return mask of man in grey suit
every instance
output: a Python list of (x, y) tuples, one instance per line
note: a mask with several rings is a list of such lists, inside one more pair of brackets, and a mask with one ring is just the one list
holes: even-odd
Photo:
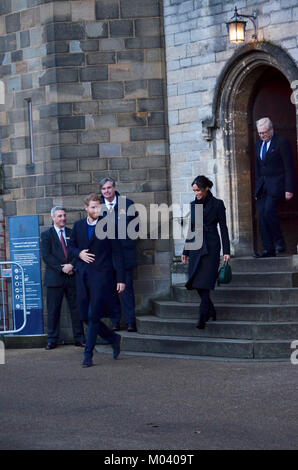
[(59, 206), (54, 206), (51, 211), (51, 215), (53, 222), (53, 226), (41, 234), (41, 251), (42, 257), (46, 265), (44, 281), (44, 285), (47, 289), (48, 334), (46, 350), (50, 350), (56, 348), (59, 337), (59, 329), (61, 308), (64, 294), (68, 303), (71, 315), (73, 333), (75, 346), (85, 346), (83, 323), (80, 320), (79, 311), (77, 307), (75, 273), (75, 259), (69, 259), (68, 250), (67, 246), (71, 231), (66, 225), (66, 212), (64, 208)]

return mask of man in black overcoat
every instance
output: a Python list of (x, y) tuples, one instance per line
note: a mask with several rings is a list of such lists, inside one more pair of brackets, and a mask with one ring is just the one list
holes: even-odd
[(275, 134), (272, 123), (269, 118), (262, 118), (256, 122), (258, 133), (260, 138), (256, 145), (256, 184), (255, 195), (259, 216), (259, 226), (260, 234), (264, 249), (261, 254), (255, 253), (254, 257), (270, 257), (285, 251), (286, 247), (284, 238), (281, 230), (278, 212), (278, 205), (283, 200), (289, 200), (293, 197), (294, 189), (294, 171), (291, 147), (289, 141), (283, 137)]
[[(127, 228), (131, 222), (135, 221), (139, 214), (128, 215), (128, 211), (134, 204), (133, 200), (120, 195), (116, 188), (116, 184), (114, 178), (106, 177), (100, 181), (101, 197), (102, 202), (110, 213), (115, 223), (115, 231), (123, 250), (125, 265), (125, 281), (126, 287), (120, 298), (125, 320), (127, 324), (128, 330), (130, 332), (136, 331), (135, 302), (134, 288), (133, 283), (134, 269), (137, 265), (136, 240), (130, 238), (127, 232)], [(121, 312), (121, 307), (119, 301), (115, 306), (112, 320), (113, 324), (114, 330), (118, 330), (120, 326)], [(134, 230), (138, 231), (138, 224)], [(107, 212), (103, 212), (104, 217)]]
[(84, 346), (84, 331), (83, 324), (80, 319), (79, 311), (77, 307), (75, 273), (75, 269), (76, 259), (69, 257), (68, 249), (68, 243), (71, 231), (66, 225), (66, 212), (64, 208), (59, 206), (54, 206), (51, 211), (51, 217), (53, 221), (53, 226), (41, 234), (41, 254), (46, 266), (45, 268), (44, 285), (47, 289), (47, 302), (48, 322), (47, 327), (48, 331), (47, 336), (47, 350), (53, 349), (57, 346), (59, 335), (60, 314), (63, 298), (65, 296), (69, 306), (71, 317), (74, 340), (76, 346)]

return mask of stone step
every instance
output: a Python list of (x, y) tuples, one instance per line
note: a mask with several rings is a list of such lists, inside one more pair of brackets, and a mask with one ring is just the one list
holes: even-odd
[[(274, 304), (289, 305), (298, 304), (298, 288), (279, 288), (233, 287), (225, 288), (227, 287), (220, 287), (211, 292), (211, 298), (216, 303), (267, 304)], [(187, 290), (183, 285), (173, 286), (173, 294), (174, 300), (181, 302), (198, 302), (199, 294), (194, 290)]]
[(298, 336), (298, 322), (252, 322), (246, 321), (238, 322), (224, 321), (208, 322), (204, 330), (198, 330), (196, 327), (197, 320), (185, 319), (164, 319), (153, 316), (144, 316), (138, 318), (137, 322), (138, 332), (145, 335), (149, 335), (201, 337), (233, 339), (270, 340), (295, 340)]
[[(266, 322), (273, 321), (277, 322), (282, 321), (298, 321), (298, 305), (286, 305), (240, 304), (224, 304), (216, 303), (215, 305), (218, 320), (229, 321), (257, 321)], [(172, 300), (153, 301), (153, 311), (159, 318), (166, 318), (197, 319), (199, 310), (199, 303), (192, 302), (190, 303), (183, 303)]]
[(287, 340), (255, 340), (251, 340), (212, 338), (171, 336), (146, 335), (138, 333), (133, 333), (121, 332), (122, 339), (122, 343), (121, 347), (123, 351), (134, 352), (186, 355), (225, 358), (256, 359), (289, 359), (292, 351), (291, 346), (291, 342)]
[(272, 272), (291, 271), (295, 271), (295, 267), (297, 255), (291, 256), (280, 256), (269, 258), (262, 258), (244, 257), (231, 258), (231, 266), (233, 271), (242, 273), (245, 272)]
[(234, 287), (290, 287), (298, 287), (298, 272), (281, 272), (260, 272), (256, 273), (250, 272), (242, 273), (234, 272), (232, 276), (232, 280), (230, 284), (226, 285), (227, 288)]

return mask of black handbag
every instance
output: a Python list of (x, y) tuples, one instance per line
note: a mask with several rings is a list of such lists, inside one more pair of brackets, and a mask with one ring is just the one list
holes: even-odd
[(232, 278), (232, 271), (231, 267), (228, 262), (225, 261), (222, 267), (219, 269), (217, 283), (219, 287), (220, 285), (221, 284), (227, 284), (231, 282)]

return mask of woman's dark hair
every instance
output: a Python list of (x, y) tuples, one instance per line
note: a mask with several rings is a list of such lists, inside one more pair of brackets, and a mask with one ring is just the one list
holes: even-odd
[(198, 175), (194, 180), (191, 185), (193, 186), (195, 184), (201, 189), (205, 189), (207, 186), (210, 190), (212, 188), (213, 184), (213, 182), (203, 175)]

